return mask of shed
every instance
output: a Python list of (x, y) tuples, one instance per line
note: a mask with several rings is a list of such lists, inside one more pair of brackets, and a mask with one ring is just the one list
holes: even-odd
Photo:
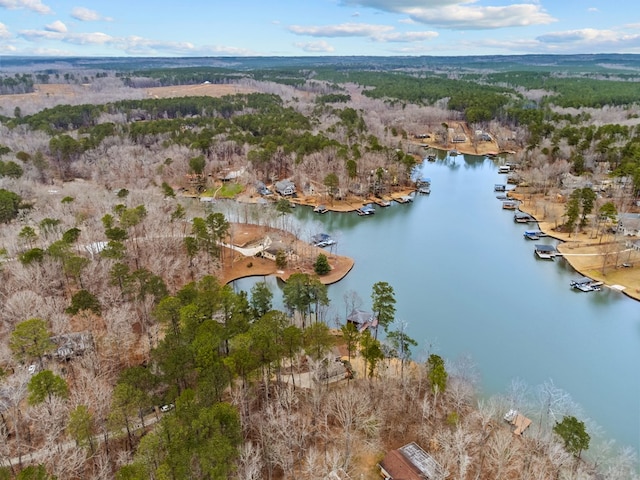
[(382, 476), (388, 480), (442, 480), (446, 477), (447, 473), (439, 463), (430, 455), (414, 442), (412, 442), (396, 450), (393, 450), (387, 453), (382, 461), (378, 464)]

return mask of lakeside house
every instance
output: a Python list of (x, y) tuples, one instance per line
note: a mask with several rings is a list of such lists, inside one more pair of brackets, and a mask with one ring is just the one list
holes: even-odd
[(377, 328), (378, 324), (378, 320), (373, 313), (364, 311), (359, 309), (354, 309), (346, 318), (346, 323), (351, 323), (355, 325), (359, 332), (363, 332), (368, 328)]
[(621, 234), (627, 236), (640, 236), (640, 214), (636, 213), (625, 213), (618, 216), (618, 223), (616, 227), (616, 231)]
[(282, 196), (291, 196), (296, 193), (296, 189), (295, 184), (290, 180), (286, 179), (276, 182), (274, 186), (276, 191), (276, 192)]
[(264, 249), (261, 253), (264, 258), (274, 261), (276, 261), (277, 255), (279, 251), (284, 252), (287, 259), (291, 258), (293, 255), (293, 251), (291, 247), (283, 242), (278, 240), (272, 241), (268, 247)]
[(414, 442), (412, 442), (396, 450), (389, 451), (378, 465), (382, 477), (386, 480), (444, 480), (448, 474), (443, 467), (429, 454)]

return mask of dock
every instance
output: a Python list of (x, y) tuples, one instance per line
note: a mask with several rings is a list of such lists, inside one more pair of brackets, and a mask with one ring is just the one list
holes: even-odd
[(372, 204), (367, 204), (356, 210), (357, 214), (361, 216), (370, 215), (374, 214), (375, 213), (375, 209)]
[(570, 286), (575, 289), (585, 292), (596, 291), (600, 291), (603, 284), (603, 282), (594, 280), (588, 277), (581, 277), (570, 282)]
[(395, 201), (402, 204), (407, 203), (409, 203), (413, 201), (413, 197), (408, 195), (406, 196), (404, 196), (396, 198)]
[(553, 260), (558, 254), (556, 248), (552, 245), (540, 244), (536, 244), (534, 249), (535, 253), (540, 259), (549, 260)]
[(517, 223), (525, 223), (536, 222), (535, 218), (529, 214), (522, 212), (519, 211), (514, 213), (514, 221)]

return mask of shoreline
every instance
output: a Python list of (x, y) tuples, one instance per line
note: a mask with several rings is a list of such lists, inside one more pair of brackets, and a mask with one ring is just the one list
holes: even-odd
[[(221, 283), (225, 285), (239, 279), (257, 276), (274, 276), (285, 282), (294, 273), (316, 274), (313, 270), (313, 258), (320, 254), (326, 255), (332, 270), (325, 275), (319, 276), (319, 280), (326, 286), (340, 281), (351, 271), (356, 263), (352, 258), (336, 254), (298, 239), (286, 231), (254, 224), (240, 223), (232, 223), (233, 238), (242, 238), (242, 244), (235, 242), (230, 246), (226, 246), (222, 262)], [(309, 258), (279, 270), (274, 261), (266, 258), (253, 255), (248, 255), (241, 250), (248, 243), (258, 243), (270, 234), (288, 238), (295, 247), (295, 251), (310, 252)]]
[(640, 274), (638, 274), (639, 262), (633, 262), (631, 268), (619, 268), (603, 267), (603, 256), (617, 255), (621, 252), (626, 253), (640, 259), (640, 252), (630, 252), (629, 249), (610, 251), (609, 246), (619, 245), (607, 237), (605, 242), (602, 235), (599, 240), (591, 238), (589, 233), (585, 232), (569, 234), (555, 231), (553, 223), (542, 219), (535, 205), (530, 201), (528, 206), (524, 194), (518, 193), (516, 188), (510, 196), (520, 201), (519, 210), (532, 216), (536, 221), (540, 231), (560, 242), (556, 249), (578, 275), (585, 276), (601, 282), (607, 287), (613, 290), (619, 291), (632, 300), (640, 301)]

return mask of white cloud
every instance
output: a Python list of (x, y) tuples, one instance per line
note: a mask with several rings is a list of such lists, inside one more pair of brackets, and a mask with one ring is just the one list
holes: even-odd
[(82, 21), (112, 21), (112, 18), (103, 16), (97, 12), (93, 10), (83, 7), (74, 7), (71, 13), (71, 16), (76, 19)]
[(64, 33), (67, 32), (67, 28), (65, 24), (58, 20), (46, 26), (45, 25), (45, 30), (52, 32)]
[(538, 3), (516, 4), (501, 6), (474, 6), (475, 0), (343, 0), (343, 4), (362, 6), (393, 13), (408, 15), (412, 20), (429, 25), (454, 29), (475, 30), (547, 24), (557, 21), (554, 17), (550, 16)]
[(6, 25), (0, 22), (0, 38), (6, 39), (11, 37), (11, 34), (8, 29)]
[(599, 12), (599, 9), (595, 7), (591, 7), (586, 10), (589, 12)]
[(44, 4), (39, 0), (0, 0), (0, 6), (11, 10), (20, 9), (25, 9), (33, 11), (37, 13), (44, 14), (52, 14), (54, 13), (51, 8)]
[(305, 26), (293, 25), (288, 27), (288, 30), (298, 35), (305, 35), (317, 37), (326, 37), (330, 38), (341, 37), (367, 37), (372, 40), (380, 42), (416, 42), (434, 38), (438, 36), (438, 33), (429, 31), (417, 32), (396, 32), (393, 26), (367, 24), (349, 23), (344, 24), (319, 26)]
[(292, 25), (288, 27), (288, 30), (299, 35), (306, 35), (318, 37), (372, 37), (383, 33), (392, 31), (393, 27), (390, 26), (354, 23), (344, 23), (346, 24), (319, 26), (306, 26)]
[(302, 43), (294, 43), (294, 47), (295, 46), (299, 48), (306, 52), (313, 53), (329, 53), (334, 52), (335, 48), (325, 41), (321, 39), (321, 41)]
[(206, 46), (198, 47), (189, 42), (181, 42), (159, 41), (138, 36), (114, 37), (101, 32), (77, 33), (52, 29), (55, 23), (44, 30), (24, 30), (19, 32), (19, 36), (29, 41), (35, 42), (46, 41), (57, 41), (75, 45), (97, 45), (112, 48), (133, 56), (156, 56), (160, 55), (199, 56), (232, 55), (242, 56), (255, 55), (255, 52), (233, 47), (219, 46)]
[(540, 42), (550, 45), (565, 45), (592, 46), (596, 45), (601, 47), (605, 45), (623, 47), (640, 47), (640, 34), (630, 34), (613, 30), (600, 30), (588, 28), (585, 29), (571, 30), (559, 32), (554, 32), (536, 37)]
[(19, 32), (20, 36), (28, 40), (34, 41), (43, 40), (55, 40), (78, 45), (101, 45), (113, 42), (114, 38), (106, 34), (100, 32), (80, 33), (76, 33), (42, 30), (24, 30)]
[(437, 32), (427, 31), (422, 32), (397, 32), (386, 34), (381, 35), (373, 38), (378, 41), (389, 42), (417, 42), (425, 40), (429, 40), (438, 37), (439, 34)]

